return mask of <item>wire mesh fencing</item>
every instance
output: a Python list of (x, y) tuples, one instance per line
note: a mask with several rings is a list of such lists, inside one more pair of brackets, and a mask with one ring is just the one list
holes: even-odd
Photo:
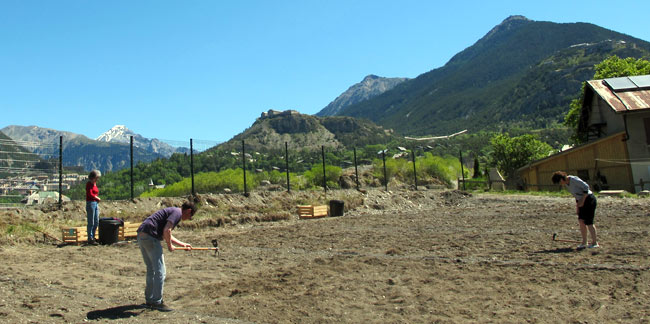
[[(128, 199), (151, 196), (182, 196), (212, 193), (242, 193), (246, 195), (255, 190), (331, 190), (341, 188), (383, 187), (387, 191), (395, 179), (401, 185), (415, 188), (426, 183), (423, 179), (452, 168), (452, 174), (445, 174), (448, 179), (458, 178), (462, 168), (458, 159), (447, 163), (454, 166), (436, 167), (436, 162), (429, 161), (432, 156), (423, 149), (407, 149), (402, 147), (379, 144), (343, 150), (333, 145), (323, 145), (317, 148), (304, 146), (300, 143), (284, 142), (282, 146), (270, 148), (241, 141), (222, 145), (217, 141), (190, 139), (186, 141), (178, 140), (159, 140), (174, 150), (166, 154), (144, 154), (131, 137), (130, 143), (80, 158), (78, 149), (67, 145), (62, 136), (57, 143), (21, 142), (7, 140), (0, 155), (0, 172), (4, 172), (0, 185), (2, 202), (14, 206), (26, 203), (38, 203), (42, 200), (59, 198), (59, 203), (66, 199), (85, 200), (85, 181), (90, 170), (97, 168), (103, 173), (98, 184), (101, 200)], [(50, 196), (37, 201), (24, 199), (29, 194), (37, 193)], [(27, 191), (26, 184), (31, 184), (32, 193)], [(21, 154), (27, 158), (20, 159)]]
[(68, 187), (81, 180), (76, 178), (61, 179), (59, 151), (57, 143), (51, 143), (28, 141), (16, 141), (8, 139), (0, 139), (0, 209), (21, 207), (27, 204), (50, 202), (58, 202), (64, 186)]

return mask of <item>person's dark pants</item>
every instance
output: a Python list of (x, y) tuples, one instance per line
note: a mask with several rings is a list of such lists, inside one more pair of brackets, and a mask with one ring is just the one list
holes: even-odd
[(578, 217), (579, 219), (583, 220), (585, 225), (593, 225), (594, 223), (595, 212), (597, 204), (597, 198), (592, 194), (587, 196), (583, 206), (579, 208)]

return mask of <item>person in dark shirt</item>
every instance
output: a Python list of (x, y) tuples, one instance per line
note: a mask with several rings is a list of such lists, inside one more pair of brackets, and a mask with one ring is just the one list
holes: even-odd
[(96, 242), (95, 233), (98, 227), (99, 221), (99, 209), (98, 204), (101, 200), (98, 196), (99, 191), (96, 184), (100, 177), (102, 173), (98, 170), (94, 170), (89, 173), (88, 180), (86, 184), (86, 200), (87, 222), (87, 233), (88, 241), (87, 241), (89, 245), (95, 245), (99, 244)]
[(180, 241), (171, 234), (172, 230), (179, 224), (181, 220), (191, 220), (196, 211), (195, 205), (191, 202), (185, 202), (181, 208), (175, 207), (170, 207), (159, 210), (145, 219), (138, 229), (137, 240), (147, 269), (146, 276), (145, 299), (148, 307), (162, 311), (172, 311), (163, 301), (163, 289), (166, 272), (161, 241), (164, 240), (169, 251), (173, 252), (176, 245), (186, 249), (191, 249), (191, 245)]

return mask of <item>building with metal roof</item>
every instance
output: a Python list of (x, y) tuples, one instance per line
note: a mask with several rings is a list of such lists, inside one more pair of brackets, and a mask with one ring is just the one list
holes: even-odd
[(650, 183), (650, 75), (644, 75), (597, 80), (591, 80), (586, 83), (584, 100), (582, 106), (579, 123), (579, 131), (587, 134), (588, 142), (582, 145), (535, 162), (518, 170), (519, 175), (531, 189), (536, 190), (552, 187), (550, 176), (554, 171), (562, 170), (586, 180), (595, 189), (619, 189), (636, 192), (650, 187), (646, 183)]

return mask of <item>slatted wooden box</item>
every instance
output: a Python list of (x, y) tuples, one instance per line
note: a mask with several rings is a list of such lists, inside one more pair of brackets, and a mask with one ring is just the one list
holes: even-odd
[(300, 219), (319, 218), (328, 216), (328, 205), (298, 205), (298, 214)]
[[(82, 227), (62, 228), (62, 240), (64, 243), (73, 244), (77, 245), (82, 243), (87, 242), (88, 238), (87, 233), (87, 226), (80, 226)], [(98, 237), (98, 232), (96, 229), (95, 233), (95, 237)]]
[(137, 229), (139, 228), (140, 224), (141, 223), (137, 223), (125, 222), (123, 226), (120, 228), (120, 232), (119, 236), (120, 240), (124, 240), (137, 237)]
[[(87, 226), (79, 226), (81, 227), (62, 228), (62, 239), (64, 243), (74, 244), (78, 245), (88, 241), (87, 232)], [(118, 240), (123, 240), (135, 238), (137, 237), (137, 230), (140, 224), (137, 223), (125, 222), (124, 225), (119, 227)], [(98, 230), (96, 230), (95, 237), (98, 238)]]

